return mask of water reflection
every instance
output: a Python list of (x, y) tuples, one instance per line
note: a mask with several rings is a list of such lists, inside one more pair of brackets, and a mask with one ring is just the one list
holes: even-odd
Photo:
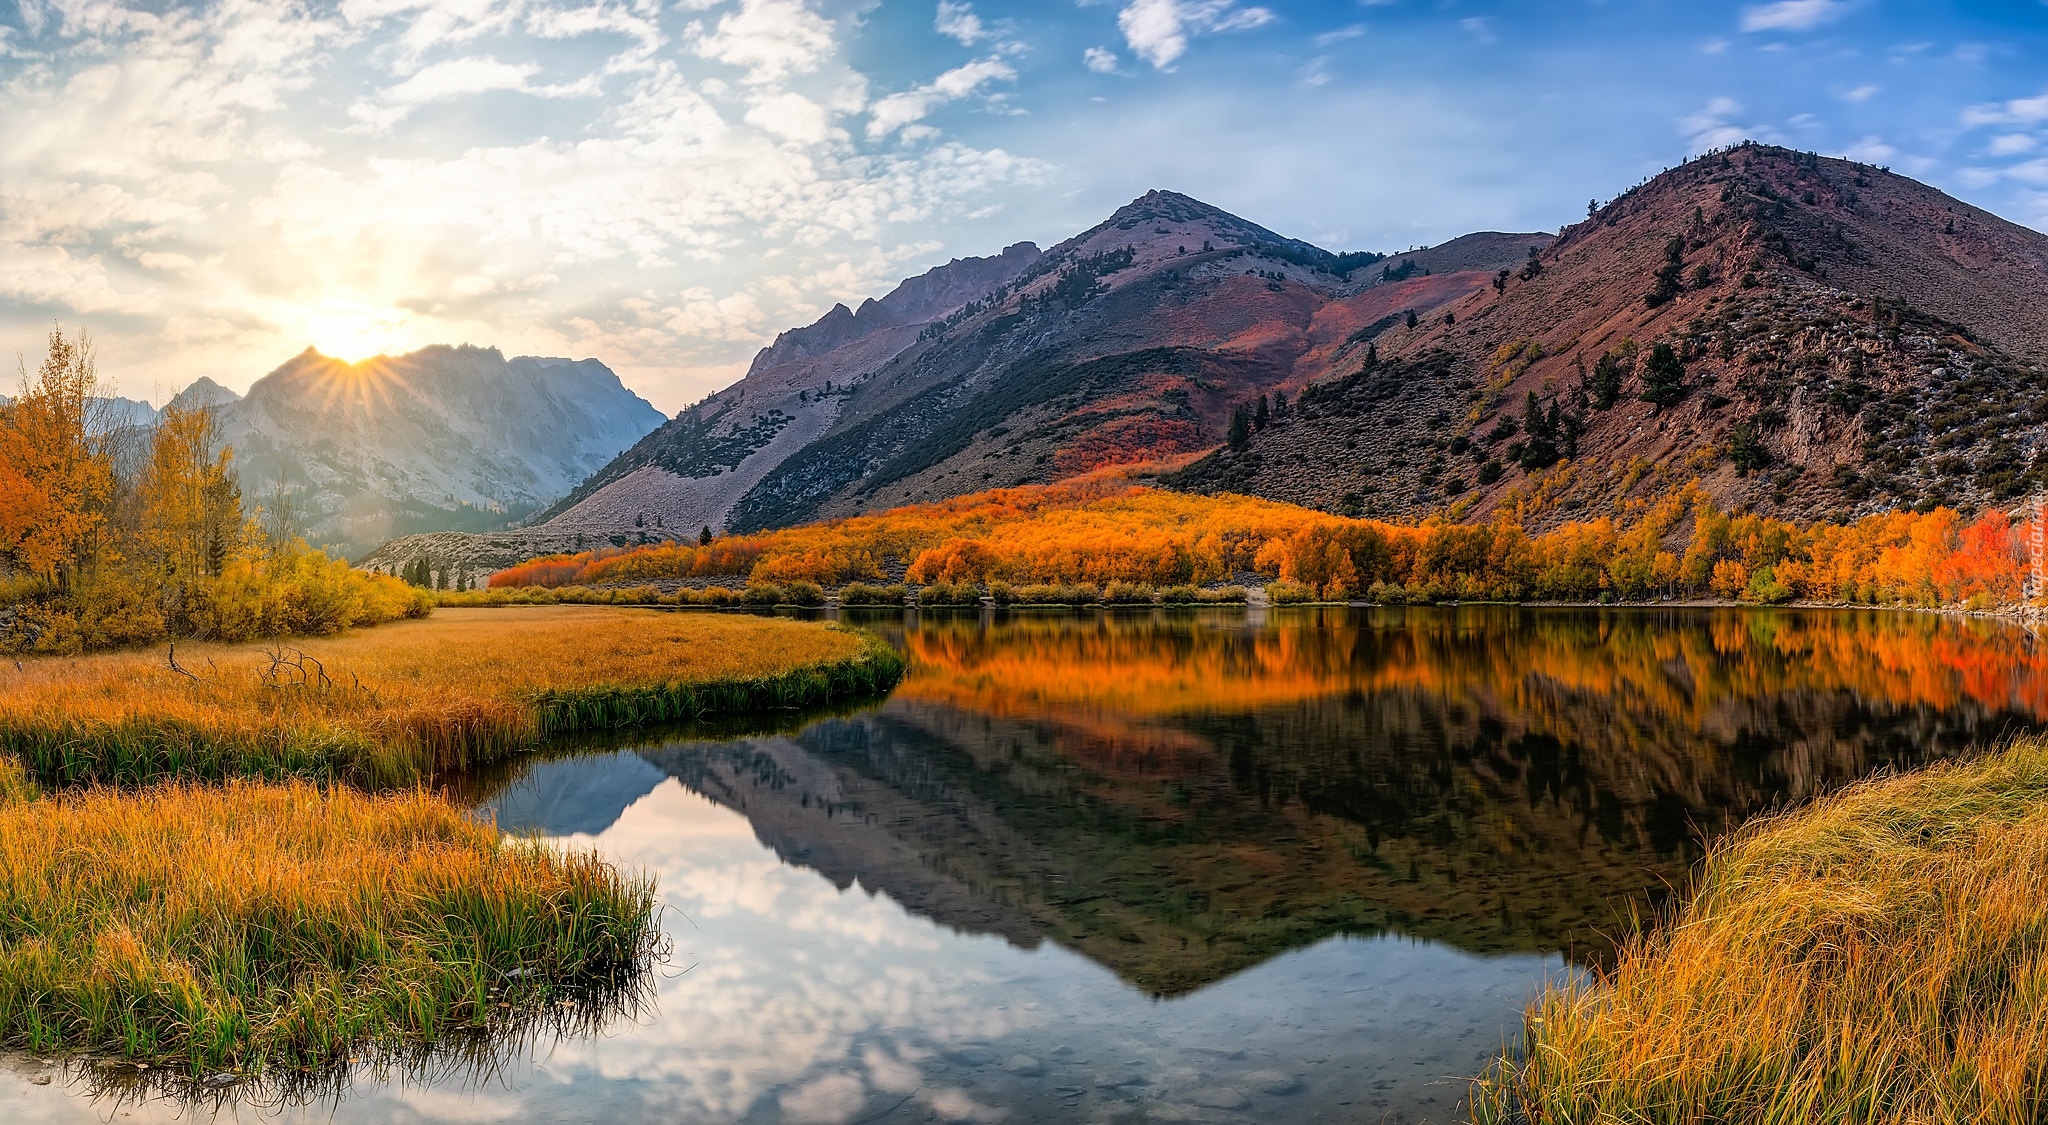
[[(600, 1120), (617, 1121), (1453, 1120), (1462, 1084), (1513, 1031), (1521, 1003), (1543, 978), (1602, 955), (1621, 918), (1683, 881), (1704, 840), (1755, 812), (1889, 766), (1910, 766), (2035, 722), (2044, 712), (2039, 650), (2021, 629), (1900, 614), (1468, 610), (1111, 613), (894, 616), (871, 620), (912, 656), (911, 678), (878, 707), (755, 730), (708, 731), (521, 767), (468, 790), (506, 826), (599, 848), (658, 876), (675, 957), (645, 1013), (589, 1036), (539, 1043), (492, 1075), (360, 1074), (332, 1103), (307, 1107), (120, 1105), (134, 1119), (219, 1116), (348, 1121)], [(43, 1087), (0, 1069), (10, 1121), (79, 1121), (106, 1115), (73, 1077)]]
[(1682, 884), (1704, 841), (1760, 811), (1889, 766), (1908, 767), (2034, 723), (2043, 710), (2042, 653), (2028, 633), (2000, 625), (1910, 614), (1710, 611), (1598, 613), (1478, 607), (1455, 610), (1304, 610), (1251, 626), (1240, 613), (1106, 613), (1092, 617), (944, 615), (882, 622), (913, 657), (913, 674), (883, 708), (780, 737), (670, 746), (647, 760), (752, 820), (761, 839), (789, 861), (886, 892), (911, 909), (967, 931), (1065, 944), (1157, 995), (1179, 994), (1330, 934), (1406, 933), (1478, 952), (1567, 950), (1598, 959), (1625, 918)]

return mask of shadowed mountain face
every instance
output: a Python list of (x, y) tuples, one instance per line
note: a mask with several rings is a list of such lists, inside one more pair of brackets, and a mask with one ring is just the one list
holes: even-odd
[[(679, 743), (639, 751), (646, 764), (748, 817), (758, 838), (785, 859), (964, 931), (1074, 948), (1156, 995), (1181, 994), (1332, 934), (1406, 933), (1485, 953), (1554, 949), (1597, 961), (1630, 912), (1683, 885), (1704, 841), (1754, 815), (1890, 766), (1914, 766), (2048, 716), (2041, 655), (2018, 630), (1896, 615), (1468, 610), (1290, 612), (1256, 624), (1240, 614), (924, 619), (897, 634), (914, 661), (910, 679), (880, 708), (770, 736)], [(602, 828), (583, 814), (637, 799), (654, 772), (619, 768), (624, 799), (567, 792), (579, 832)]]
[(278, 485), (290, 491), (295, 512), (310, 540), (353, 550), (414, 530), (496, 528), (565, 494), (663, 421), (659, 412), (628, 389), (601, 362), (525, 357), (507, 360), (495, 348), (435, 346), (397, 357), (380, 356), (355, 365), (308, 350), (260, 380), (239, 400), (209, 382), (189, 388), (180, 397), (218, 410), (225, 440), (234, 448), (245, 496), (264, 503)]
[(2048, 434), (2041, 393), (2048, 354), (2048, 235), (2017, 226), (1887, 170), (1750, 144), (1690, 162), (1620, 196), (1521, 266), (1426, 317), (1382, 332), (1370, 357), (1353, 356), (1241, 451), (1221, 450), (1172, 479), (1184, 489), (1247, 492), (1355, 514), (1410, 516), (1456, 504), (1470, 518), (1513, 504), (1531, 526), (1619, 513), (1627, 502), (1658, 495), (1697, 476), (1720, 503), (1806, 520), (1936, 503), (1970, 507), (2009, 500), (2048, 481), (2048, 459), (2033, 456)]

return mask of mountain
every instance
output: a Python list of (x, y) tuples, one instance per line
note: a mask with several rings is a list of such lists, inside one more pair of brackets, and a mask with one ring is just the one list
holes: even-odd
[(1500, 264), (1520, 262), (1549, 235), (1481, 234), (1385, 260), (1378, 254), (1335, 255), (1176, 193), (1153, 191), (1045, 253), (1025, 242), (991, 258), (954, 260), (850, 311), (842, 304), (812, 325), (785, 333), (758, 355), (744, 380), (681, 413), (488, 555), (505, 557), (596, 541), (687, 536), (703, 525), (744, 530), (965, 493), (996, 485), (1058, 479), (1100, 467), (1196, 453), (1220, 441), (1232, 407), (1264, 391), (1298, 387), (1413, 307), (1428, 310), (1482, 286)]
[[(1409, 308), (1432, 308), (1486, 282), (1484, 269), (1435, 273), (1419, 261), (1396, 266), (1370, 254), (1340, 257), (1176, 193), (1154, 191), (1051, 250), (1011, 283), (925, 329), (916, 343), (850, 389), (832, 427), (781, 463), (735, 503), (725, 522), (735, 530), (780, 526), (1009, 485), (1056, 480), (1111, 465), (1147, 462), (1201, 451), (1221, 440), (1232, 408), (1266, 391), (1293, 390)], [(1501, 236), (1517, 262), (1548, 235)]]
[(219, 411), (224, 439), (234, 448), (245, 496), (260, 504), (280, 486), (290, 492), (294, 511), (310, 540), (354, 551), (403, 533), (448, 528), (485, 531), (556, 500), (661, 424), (664, 417), (599, 361), (522, 357), (507, 360), (496, 348), (431, 346), (405, 355), (349, 363), (309, 349), (257, 381), (240, 400), (207, 379), (188, 388), (174, 401), (209, 402)]
[(1720, 504), (1807, 520), (1938, 503), (1969, 507), (2008, 501), (2048, 481), (2048, 402), (2040, 395), (2048, 352), (2048, 238), (1881, 168), (1751, 143), (1697, 159), (1632, 188), (1495, 284), (1477, 287), (1428, 317), (1381, 332), (1366, 355), (1348, 356), (1239, 450), (1221, 448), (1166, 480), (1179, 488), (1252, 493), (1351, 513), (1411, 517), (1447, 508), (1469, 520), (1510, 506), (1530, 526), (1625, 512), (1697, 477)]
[(223, 409), (241, 400), (241, 396), (215, 382), (211, 378), (202, 376), (172, 398), (166, 405), (165, 409), (195, 410), (202, 409)]
[(906, 280), (882, 298), (863, 301), (857, 311), (840, 304), (811, 325), (785, 332), (758, 354), (742, 381), (687, 409), (612, 462), (533, 522), (542, 534), (610, 535), (630, 526), (694, 534), (701, 525), (723, 526), (733, 504), (783, 461), (835, 427), (855, 385), (916, 343), (927, 325), (1010, 283), (1041, 259), (1039, 248), (1025, 241), (987, 258), (958, 259)]

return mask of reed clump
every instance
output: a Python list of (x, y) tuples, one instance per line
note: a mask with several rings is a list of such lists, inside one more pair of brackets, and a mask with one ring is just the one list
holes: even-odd
[(1473, 1087), (1472, 1110), (1476, 1122), (2018, 1123), (2038, 1121), (2048, 1109), (2048, 815), (2048, 743), (2030, 738), (1981, 759), (1864, 783), (1800, 811), (1754, 824), (1710, 852), (1695, 889), (1666, 923), (1626, 942), (1615, 967), (1593, 980), (1551, 990), (1530, 1008), (1522, 1045)]
[(257, 645), (180, 645), (176, 649), (26, 660), (21, 670), (0, 666), (0, 742), (45, 784), (144, 783), (163, 778), (306, 777), (376, 788), (410, 786), (519, 752), (554, 734), (687, 720), (722, 714), (813, 706), (885, 691), (899, 679), (904, 664), (893, 650), (867, 633), (819, 624), (753, 617), (559, 606), (500, 610), (442, 609), (435, 616), (290, 647)]
[(657, 940), (652, 883), (587, 855), (507, 838), (439, 797), (419, 791), (379, 796), (303, 782), (170, 783), (131, 794), (96, 788), (38, 796), (17, 765), (0, 759), (0, 1039), (0, 1047), (43, 1053), (93, 1053), (168, 1065), (191, 1076), (333, 1066), (365, 1052), (407, 1053), (452, 1036), (514, 1033), (572, 1010), (586, 1023), (637, 998)]

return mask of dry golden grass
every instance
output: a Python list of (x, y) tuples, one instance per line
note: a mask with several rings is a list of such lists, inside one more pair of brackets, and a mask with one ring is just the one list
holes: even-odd
[(1696, 892), (1669, 923), (1632, 942), (1605, 980), (1551, 992), (1532, 1007), (1522, 1048), (1473, 1089), (1473, 1115), (1478, 1122), (2018, 1123), (2040, 1121), (2048, 1110), (2048, 743), (2029, 739), (1983, 759), (1867, 783), (1804, 810), (1754, 825), (1711, 852)]
[[(375, 786), (408, 785), (528, 747), (549, 734), (824, 702), (887, 688), (901, 673), (901, 659), (870, 635), (814, 623), (744, 616), (590, 607), (441, 609), (432, 617), (279, 649), (259, 644), (177, 646), (175, 670), (166, 650), (25, 659), (21, 671), (0, 664), (0, 744), (22, 758), (35, 776), (49, 783), (146, 781), (162, 777), (309, 776)], [(270, 654), (282, 651), (291, 663), (275, 664)]]
[(300, 782), (161, 786), (135, 795), (97, 789), (37, 798), (14, 764), (0, 760), (0, 1047), (38, 1051), (88, 1051), (175, 1065), (193, 1076), (219, 1069), (330, 1065), (365, 1047), (403, 1052), (455, 1032), (509, 1032), (549, 1018), (555, 1000), (578, 996), (590, 1019), (631, 994), (654, 941), (652, 883), (622, 875), (595, 857), (507, 839), (440, 798), (418, 792), (380, 797)]

